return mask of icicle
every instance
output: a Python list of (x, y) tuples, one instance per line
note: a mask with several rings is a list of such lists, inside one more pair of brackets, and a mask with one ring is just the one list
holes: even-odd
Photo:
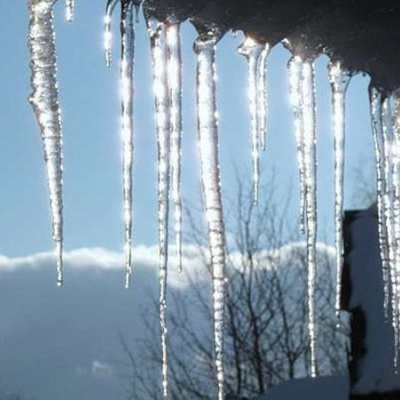
[(53, 22), (53, 10), (54, 0), (29, 0), (29, 7), (30, 17), (29, 32), (30, 66), (32, 74), (31, 81), (33, 92), (29, 99), (37, 119), (44, 147), (44, 154), (50, 198), (53, 236), (56, 245), (57, 261), (57, 285), (61, 286), (63, 282), (62, 250), (63, 244), (63, 218), (62, 211), (63, 207), (62, 188), (62, 132), (60, 110), (58, 100), (58, 86), (56, 74), (56, 60), (55, 37)]
[[(400, 290), (399, 286), (400, 282), (400, 91), (398, 90), (393, 93), (393, 99), (394, 107), (392, 117), (393, 140), (392, 151), (394, 198), (394, 219), (395, 251), (395, 271), (396, 275), (395, 286), (397, 310), (397, 333), (399, 336), (400, 330), (399, 324), (400, 322), (400, 309), (399, 298)], [(398, 372), (399, 342), (399, 337), (397, 337), (397, 346), (395, 349), (395, 366), (396, 372)]]
[(335, 238), (336, 260), (336, 302), (335, 304), (337, 317), (339, 318), (340, 309), (341, 275), (344, 249), (343, 240), (342, 217), (343, 219), (343, 196), (345, 153), (345, 101), (346, 93), (351, 77), (351, 73), (343, 69), (340, 62), (331, 62), (329, 65), (329, 76), (332, 92), (332, 113), (334, 141), (334, 147), (335, 171), (334, 175), (335, 189)]
[(256, 205), (259, 200), (260, 172), (260, 138), (258, 97), (259, 93), (258, 88), (258, 68), (262, 52), (264, 46), (248, 36), (243, 43), (238, 49), (239, 53), (246, 57), (248, 64), (248, 89), (249, 103), (251, 118), (251, 149), (253, 172), (253, 200)]
[(132, 271), (132, 193), (132, 181), (133, 155), (134, 144), (133, 141), (133, 81), (134, 47), (134, 36), (133, 13), (132, 3), (122, 3), (121, 20), (121, 65), (120, 78), (122, 102), (121, 119), (123, 147), (123, 195), (125, 231), (125, 264), (126, 272), (125, 287), (129, 288)]
[(302, 88), (301, 84), (302, 80), (303, 60), (298, 56), (293, 56), (289, 61), (288, 65), (289, 75), (289, 86), (290, 100), (294, 114), (294, 127), (297, 146), (297, 152), (299, 176), (300, 198), (300, 229), (301, 233), (305, 234), (305, 195), (306, 191), (305, 184), (306, 184), (305, 177), (304, 138), (304, 126), (301, 105), (302, 100), (301, 98)]
[(181, 153), (182, 121), (181, 100), (182, 92), (181, 61), (180, 28), (179, 24), (172, 24), (167, 27), (166, 32), (166, 39), (168, 58), (168, 81), (170, 93), (171, 105), (171, 193), (174, 204), (175, 221), (174, 226), (176, 239), (177, 255), (178, 260), (177, 264), (179, 273), (182, 271), (182, 212), (181, 189)]
[(76, 0), (66, 0), (66, 15), (67, 21), (72, 21), (74, 17), (75, 1)]
[(270, 48), (269, 43), (265, 44), (260, 56), (259, 60), (258, 69), (258, 75), (257, 79), (258, 85), (258, 100), (257, 104), (258, 110), (258, 124), (260, 140), (261, 150), (266, 151), (267, 120), (268, 112), (268, 93), (267, 76), (266, 65), (268, 56), (270, 52)]
[(315, 116), (316, 112), (315, 95), (315, 70), (314, 63), (310, 61), (304, 61), (302, 71), (302, 96), (301, 101), (302, 115), (304, 126), (304, 152), (305, 174), (305, 184), (306, 224), (307, 246), (308, 282), (308, 319), (310, 340), (311, 362), (311, 376), (315, 377), (317, 372), (316, 359), (315, 293), (316, 269), (316, 253), (317, 231), (317, 196), (316, 171), (317, 167), (316, 152), (316, 120)]
[(110, 68), (111, 62), (112, 42), (112, 38), (111, 25), (112, 19), (111, 21), (112, 14), (116, 5), (119, 0), (107, 0), (106, 11), (104, 19), (104, 42), (105, 56), (106, 66)]
[(151, 49), (153, 64), (154, 86), (157, 126), (158, 158), (158, 189), (159, 253), (160, 293), (160, 319), (162, 350), (162, 357), (163, 393), (165, 397), (168, 395), (168, 378), (167, 345), (166, 304), (167, 278), (168, 250), (168, 224), (169, 202), (169, 179), (170, 157), (170, 103), (168, 87), (167, 64), (167, 59), (165, 41), (165, 25), (152, 18), (148, 20), (148, 27), (151, 43)]
[(382, 98), (382, 107), (381, 111), (383, 138), (384, 162), (385, 196), (385, 214), (387, 235), (389, 262), (389, 271), (391, 283), (391, 287), (392, 295), (391, 299), (392, 311), (392, 323), (394, 331), (394, 366), (397, 371), (398, 364), (399, 336), (399, 309), (398, 301), (399, 297), (397, 281), (397, 267), (398, 259), (396, 249), (396, 215), (399, 212), (396, 209), (395, 193), (394, 192), (397, 178), (394, 175), (395, 171), (393, 161), (393, 133), (391, 117), (392, 117), (390, 99), (388, 96), (384, 95)]
[(390, 274), (388, 248), (387, 225), (385, 214), (385, 194), (386, 188), (385, 169), (384, 167), (385, 163), (383, 145), (382, 109), (382, 94), (375, 88), (371, 86), (369, 89), (370, 105), (372, 128), (374, 143), (376, 175), (377, 189), (377, 200), (378, 222), (379, 241), (380, 253), (382, 264), (384, 288), (384, 304), (385, 318), (388, 318), (389, 311), (390, 287)]
[(207, 220), (209, 229), (209, 237), (211, 252), (211, 262), (213, 274), (213, 304), (214, 326), (214, 336), (218, 392), (218, 400), (224, 400), (224, 356), (223, 352), (224, 342), (224, 316), (225, 294), (225, 242), (223, 212), (221, 199), (220, 176), (218, 157), (218, 130), (216, 96), (216, 81), (215, 48), (220, 36), (217, 32), (209, 31), (199, 36), (195, 43), (194, 48), (197, 55), (197, 102), (199, 147), (202, 170), (202, 181)]

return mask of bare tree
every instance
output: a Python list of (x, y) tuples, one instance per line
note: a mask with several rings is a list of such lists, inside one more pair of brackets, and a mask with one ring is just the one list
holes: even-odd
[[(228, 210), (229, 256), (226, 308), (226, 338), (225, 355), (227, 392), (240, 397), (250, 397), (264, 393), (272, 386), (287, 380), (306, 376), (309, 368), (309, 342), (307, 324), (306, 280), (307, 275), (305, 245), (300, 239), (297, 228), (287, 218), (290, 200), (281, 201), (273, 182), (268, 183), (268, 196), (258, 206), (254, 206), (250, 192), (239, 181), (237, 197)], [(170, 398), (175, 400), (192, 399), (214, 399), (216, 390), (213, 355), (210, 282), (204, 279), (205, 275), (212, 279), (206, 244), (206, 237), (192, 209), (187, 213), (191, 228), (191, 242), (196, 244), (202, 258), (203, 270), (190, 271), (190, 265), (186, 270), (189, 287), (187, 291), (175, 291), (170, 294), (169, 333)], [(318, 328), (318, 368), (321, 375), (339, 374), (346, 371), (346, 349), (347, 332), (345, 328), (338, 329), (334, 309), (334, 276), (332, 251), (322, 244), (318, 249), (318, 283), (316, 289), (316, 297)], [(144, 318), (149, 334), (140, 342), (139, 349), (133, 350), (123, 340), (124, 353), (128, 356), (131, 373), (128, 380), (131, 399), (162, 399), (162, 392), (159, 386), (159, 376), (161, 353), (156, 334), (158, 327), (156, 306), (146, 311)]]

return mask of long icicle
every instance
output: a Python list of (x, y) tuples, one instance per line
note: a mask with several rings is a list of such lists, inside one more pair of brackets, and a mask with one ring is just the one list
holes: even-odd
[[(393, 139), (393, 149), (392, 153), (393, 163), (394, 208), (394, 222), (395, 244), (395, 267), (396, 279), (395, 283), (396, 287), (395, 289), (397, 296), (397, 334), (400, 333), (399, 321), (400, 311), (399, 297), (400, 271), (400, 91), (398, 90), (392, 94), (394, 108), (393, 109), (392, 117)], [(395, 348), (395, 366), (396, 372), (398, 372), (399, 342), (399, 338), (397, 338), (397, 348)]]
[(132, 271), (132, 223), (133, 219), (132, 194), (132, 174), (134, 151), (134, 143), (133, 138), (134, 134), (133, 119), (133, 80), (134, 58), (134, 44), (135, 38), (133, 16), (133, 2), (121, 2), (121, 58), (120, 75), (121, 95), (122, 99), (121, 110), (121, 126), (123, 146), (123, 202), (125, 233), (125, 242), (124, 246), (125, 252), (125, 268), (126, 272), (125, 283), (125, 288), (129, 288)]
[(148, 28), (150, 37), (153, 66), (155, 102), (156, 109), (157, 131), (158, 155), (158, 221), (159, 243), (160, 305), (160, 321), (162, 352), (162, 378), (163, 394), (166, 398), (168, 394), (168, 372), (167, 337), (166, 308), (167, 278), (168, 250), (168, 228), (169, 206), (169, 179), (170, 157), (170, 103), (168, 87), (167, 64), (167, 59), (165, 41), (165, 25), (153, 18), (148, 20)]
[(166, 29), (166, 39), (168, 58), (168, 80), (171, 103), (171, 194), (174, 205), (174, 216), (175, 220), (174, 225), (177, 254), (177, 261), (178, 271), (182, 272), (182, 211), (181, 188), (181, 152), (182, 130), (182, 82), (181, 67), (182, 63), (181, 58), (180, 29), (180, 24), (171, 24)]
[(243, 43), (238, 49), (239, 53), (246, 57), (248, 65), (248, 92), (251, 121), (251, 149), (253, 173), (253, 200), (256, 205), (259, 201), (260, 177), (260, 138), (258, 96), (258, 70), (259, 62), (264, 46), (248, 36)]
[(378, 227), (380, 254), (382, 265), (384, 288), (384, 307), (385, 317), (387, 320), (389, 313), (390, 289), (390, 273), (388, 249), (387, 223), (385, 215), (385, 192), (386, 188), (385, 171), (384, 164), (385, 166), (383, 143), (382, 110), (382, 95), (380, 91), (371, 85), (369, 89), (370, 109), (374, 144), (375, 160), (377, 197)]
[(224, 317), (225, 295), (225, 269), (226, 265), (225, 242), (224, 224), (220, 182), (220, 174), (218, 156), (218, 128), (216, 98), (216, 81), (215, 48), (220, 36), (217, 32), (210, 31), (202, 35), (196, 40), (194, 48), (197, 55), (197, 104), (199, 147), (201, 160), (203, 193), (209, 232), (209, 239), (211, 251), (211, 259), (213, 282), (213, 300), (214, 334), (215, 353), (219, 400), (224, 400)]
[(29, 7), (30, 22), (29, 27), (29, 46), (31, 59), (30, 66), (32, 74), (31, 79), (31, 84), (33, 91), (29, 99), (37, 119), (44, 147), (44, 154), (50, 198), (52, 221), (53, 240), (55, 241), (57, 258), (57, 286), (63, 286), (63, 264), (62, 260), (63, 238), (63, 219), (62, 172), (62, 134), (61, 117), (58, 99), (58, 86), (56, 74), (57, 70), (56, 63), (55, 33), (53, 23), (53, 6), (57, 0), (29, 0)]
[(391, 283), (391, 287), (392, 323), (394, 331), (394, 367), (396, 371), (398, 367), (399, 335), (399, 308), (398, 304), (399, 296), (397, 283), (396, 264), (395, 210), (393, 173), (393, 134), (391, 117), (392, 117), (390, 102), (390, 98), (386, 93), (382, 97), (382, 107), (381, 111), (383, 138), (384, 160), (385, 198), (385, 208), (386, 224), (388, 243), (389, 267), (389, 271)]
[(257, 104), (258, 124), (260, 140), (260, 145), (262, 150), (265, 151), (266, 150), (267, 128), (268, 106), (268, 95), (267, 72), (267, 59), (270, 52), (270, 46), (267, 42), (264, 46), (259, 59), (258, 68), (258, 75), (257, 79), (258, 85), (258, 99)]
[(291, 105), (294, 113), (294, 128), (297, 147), (297, 154), (298, 170), (300, 194), (300, 208), (299, 212), (300, 232), (304, 234), (305, 232), (305, 221), (306, 217), (305, 212), (305, 194), (306, 192), (305, 183), (306, 185), (305, 176), (304, 139), (304, 125), (301, 106), (302, 98), (301, 99), (302, 87), (302, 80), (303, 60), (298, 56), (292, 56), (288, 63), (289, 81), (289, 93)]
[(308, 322), (310, 341), (311, 363), (310, 373), (313, 378), (317, 375), (316, 355), (316, 329), (315, 306), (316, 259), (317, 225), (317, 191), (316, 172), (317, 168), (316, 151), (316, 118), (315, 89), (315, 67), (313, 61), (304, 61), (302, 69), (302, 115), (304, 126), (304, 147), (306, 194), (306, 230), (307, 240), (308, 288)]
[(73, 21), (74, 17), (75, 4), (75, 0), (66, 0), (66, 15), (67, 21)]
[(334, 143), (334, 165), (335, 207), (334, 211), (335, 229), (336, 268), (336, 300), (335, 305), (337, 318), (339, 318), (340, 308), (341, 280), (341, 275), (344, 251), (342, 222), (343, 214), (343, 194), (344, 176), (345, 154), (345, 110), (346, 92), (351, 78), (351, 74), (348, 70), (343, 69), (340, 62), (331, 62), (329, 65), (329, 79), (332, 91), (332, 115)]
[(110, 67), (111, 63), (112, 45), (112, 30), (111, 32), (112, 14), (116, 5), (119, 0), (107, 0), (105, 16), (104, 17), (104, 45), (105, 57), (106, 67)]

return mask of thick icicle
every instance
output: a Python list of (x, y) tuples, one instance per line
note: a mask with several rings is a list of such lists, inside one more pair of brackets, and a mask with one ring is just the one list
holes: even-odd
[(182, 90), (181, 61), (180, 28), (179, 24), (171, 24), (166, 29), (166, 39), (168, 58), (168, 80), (171, 104), (171, 110), (170, 114), (171, 122), (171, 194), (174, 205), (174, 213), (175, 221), (174, 225), (176, 240), (178, 272), (182, 272), (182, 211), (181, 188), (181, 150), (182, 128), (182, 117), (181, 104)]
[(133, 4), (130, 2), (122, 2), (121, 15), (121, 62), (120, 79), (122, 103), (121, 116), (121, 124), (123, 147), (123, 201), (125, 232), (125, 266), (126, 272), (125, 287), (129, 288), (132, 271), (132, 217), (133, 213), (132, 208), (132, 184), (133, 152), (134, 148), (133, 135), (133, 82), (134, 54), (134, 41)]
[[(397, 334), (400, 334), (399, 320), (400, 318), (399, 289), (400, 279), (400, 91), (398, 90), (393, 93), (393, 105), (394, 105), (392, 117), (393, 139), (392, 151), (394, 198), (394, 220), (395, 252), (395, 271), (396, 275), (395, 288), (397, 304)], [(395, 349), (395, 366), (396, 372), (398, 372), (399, 342), (399, 337), (397, 337), (397, 346)]]
[(209, 239), (211, 251), (211, 260), (213, 280), (213, 299), (214, 333), (215, 353), (218, 388), (218, 400), (224, 400), (224, 316), (225, 294), (225, 266), (226, 262), (224, 225), (221, 195), (219, 163), (218, 158), (218, 128), (216, 98), (216, 81), (215, 48), (220, 36), (217, 32), (210, 31), (202, 33), (195, 42), (194, 48), (197, 55), (197, 104), (199, 147), (202, 171), (202, 181), (206, 213), (209, 230)]
[(258, 99), (257, 103), (258, 115), (258, 124), (260, 140), (260, 145), (262, 150), (266, 151), (267, 124), (268, 108), (268, 96), (267, 73), (266, 69), (267, 67), (267, 59), (270, 52), (270, 44), (265, 44), (260, 56), (258, 66), (258, 75), (257, 79), (258, 85)]
[(336, 270), (336, 301), (335, 305), (337, 317), (339, 318), (340, 306), (341, 280), (341, 274), (344, 250), (342, 222), (343, 214), (343, 195), (344, 175), (345, 153), (345, 103), (346, 93), (351, 77), (351, 73), (343, 69), (340, 62), (331, 62), (329, 65), (329, 76), (332, 92), (332, 113), (334, 144), (334, 161), (335, 207), (334, 211), (335, 227)]
[(112, 41), (112, 36), (111, 25), (112, 19), (111, 19), (113, 11), (116, 5), (119, 0), (107, 0), (106, 11), (104, 19), (104, 45), (105, 55), (106, 67), (110, 67), (111, 63)]
[(396, 213), (395, 190), (394, 173), (395, 173), (393, 161), (393, 142), (394, 144), (390, 97), (385, 94), (382, 97), (382, 106), (381, 111), (383, 138), (384, 164), (385, 194), (385, 214), (389, 261), (389, 271), (391, 286), (392, 323), (394, 331), (394, 366), (397, 371), (398, 364), (399, 336), (399, 311), (398, 298), (399, 300), (398, 285), (397, 265), (398, 259), (396, 249)]
[(258, 83), (258, 75), (260, 59), (264, 46), (254, 40), (250, 37), (247, 37), (243, 43), (238, 49), (239, 53), (246, 57), (248, 64), (248, 89), (249, 103), (251, 118), (251, 149), (253, 173), (253, 201), (257, 204), (259, 200), (260, 174), (260, 142), (259, 113), (258, 98), (259, 94)]
[(372, 129), (374, 143), (375, 161), (376, 174), (377, 196), (378, 227), (380, 251), (382, 265), (384, 288), (384, 303), (385, 317), (387, 317), (389, 313), (390, 285), (390, 273), (388, 248), (387, 223), (385, 213), (385, 197), (386, 179), (384, 179), (385, 175), (385, 162), (383, 144), (382, 109), (382, 95), (379, 90), (370, 85), (369, 92)]
[(53, 22), (53, 6), (57, 0), (29, 0), (29, 7), (30, 22), (29, 27), (29, 46), (31, 59), (30, 66), (32, 74), (31, 81), (33, 92), (29, 99), (34, 111), (40, 130), (44, 148), (44, 154), (50, 198), (53, 236), (56, 245), (57, 261), (57, 283), (60, 287), (63, 282), (62, 250), (63, 244), (63, 225), (62, 170), (62, 132), (60, 110), (58, 100), (58, 90), (56, 60), (55, 37)]
[(304, 128), (304, 152), (305, 174), (305, 195), (306, 217), (307, 253), (308, 275), (308, 319), (310, 340), (311, 362), (311, 376), (315, 377), (317, 372), (316, 359), (316, 336), (315, 301), (316, 261), (317, 221), (317, 193), (316, 172), (317, 168), (316, 151), (316, 127), (315, 80), (315, 69), (313, 61), (304, 61), (302, 69), (302, 92), (301, 105)]
[(306, 184), (305, 177), (304, 139), (304, 125), (301, 105), (302, 99), (302, 80), (303, 60), (298, 56), (292, 56), (288, 63), (289, 79), (289, 92), (291, 105), (294, 113), (294, 127), (297, 146), (297, 156), (299, 176), (300, 198), (300, 229), (301, 233), (305, 233), (305, 195), (306, 191), (305, 184)]
[(75, 1), (76, 0), (66, 0), (66, 15), (67, 21), (72, 21), (74, 17)]
[(168, 87), (168, 82), (167, 59), (165, 37), (165, 25), (153, 18), (148, 20), (148, 27), (151, 44), (151, 49), (153, 64), (154, 87), (157, 127), (158, 159), (158, 211), (159, 255), (160, 293), (160, 320), (162, 351), (162, 357), (163, 393), (166, 398), (168, 394), (167, 330), (166, 317), (167, 268), (168, 260), (168, 231), (169, 197), (169, 179), (170, 157), (170, 101)]

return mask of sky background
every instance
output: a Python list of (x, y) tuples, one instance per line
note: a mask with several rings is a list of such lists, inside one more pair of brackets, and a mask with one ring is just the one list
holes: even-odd
[[(76, 19), (71, 25), (65, 21), (64, 1), (55, 6), (60, 92), (64, 132), (64, 167), (66, 275), (66, 289), (55, 290), (55, 268), (50, 254), (52, 250), (51, 225), (41, 140), (28, 99), (31, 90), (27, 40), (28, 18), (26, 0), (8, 1), (3, 9), (0, 30), (0, 45), (2, 57), (0, 64), (0, 186), (0, 289), (0, 390), (19, 391), (46, 400), (65, 400), (79, 397), (86, 372), (92, 376), (91, 385), (105, 377), (93, 376), (93, 362), (109, 362), (116, 348), (108, 343), (116, 335), (118, 323), (128, 330), (133, 328), (125, 318), (135, 319), (139, 313), (139, 300), (144, 294), (134, 288), (127, 294), (122, 288), (123, 276), (121, 251), (123, 244), (121, 154), (118, 77), (119, 35), (115, 29), (113, 66), (109, 70), (104, 65), (102, 28), (105, 2), (76, 0)], [(134, 243), (142, 249), (135, 256), (139, 269), (135, 279), (156, 286), (156, 150), (149, 44), (142, 16), (137, 27), (135, 120), (136, 136), (134, 195)], [(234, 166), (242, 171), (245, 179), (250, 179), (249, 117), (247, 107), (245, 58), (235, 52), (243, 37), (240, 33), (235, 37), (229, 33), (220, 42), (217, 55), (222, 187), (226, 197), (235, 196)], [(267, 151), (263, 156), (263, 173), (266, 179), (274, 173), (285, 193), (291, 191), (294, 199), (288, 218), (297, 218), (297, 176), (292, 114), (289, 104), (286, 65), (290, 55), (281, 45), (273, 49), (269, 59), (269, 128)], [(330, 94), (326, 66), (328, 59), (322, 56), (317, 62), (318, 152), (318, 193), (321, 236), (332, 241), (333, 201), (333, 142), (330, 127)], [(372, 147), (367, 96), (368, 78), (357, 75), (351, 82), (348, 93), (346, 191), (346, 207), (354, 207), (354, 171), (361, 168), (371, 172)], [(187, 201), (200, 206), (199, 162), (197, 157), (194, 98), (195, 58), (191, 48), (196, 33), (188, 23), (182, 29), (184, 91), (183, 194)], [(87, 348), (88, 355), (80, 355), (72, 367), (62, 363), (62, 356), (51, 357), (51, 345), (54, 349)], [(85, 399), (105, 400), (111, 393), (110, 385), (107, 390), (95, 389)], [(59, 387), (68, 377), (75, 392), (60, 394)], [(115, 11), (114, 28), (118, 28), (118, 10)], [(81, 255), (76, 259), (67, 258), (77, 253)], [(118, 321), (107, 320), (111, 313)], [(87, 315), (95, 315), (89, 325)], [(89, 328), (78, 328), (85, 321)], [(41, 346), (44, 341), (47, 345), (45, 352)], [(69, 264), (74, 272), (68, 273)], [(70, 349), (61, 354), (73, 353)]]

